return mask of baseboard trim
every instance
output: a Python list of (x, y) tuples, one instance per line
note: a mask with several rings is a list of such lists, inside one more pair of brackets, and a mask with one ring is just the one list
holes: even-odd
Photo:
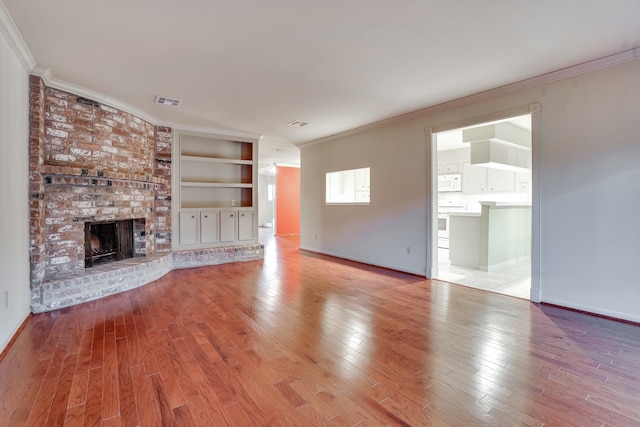
[(28, 313), (28, 314), (24, 320), (17, 329), (14, 333), (11, 338), (7, 343), (7, 344), (4, 348), (0, 353), (0, 364), (7, 354), (10, 349), (13, 345), (25, 327), (27, 323), (33, 315), (32, 313)]
[(356, 257), (351, 257), (327, 251), (318, 250), (300, 246), (299, 249), (305, 251), (319, 254), (350, 261), (366, 265), (385, 269), (419, 276), (426, 279), (426, 271), (420, 271), (409, 269), (402, 269), (395, 266), (374, 263), (368, 260), (361, 259)]
[(583, 313), (612, 320), (621, 321), (634, 324), (640, 324), (640, 316), (627, 313), (604, 309), (582, 304), (577, 304), (573, 302), (551, 298), (545, 298), (539, 303), (543, 305), (555, 306), (561, 308)]

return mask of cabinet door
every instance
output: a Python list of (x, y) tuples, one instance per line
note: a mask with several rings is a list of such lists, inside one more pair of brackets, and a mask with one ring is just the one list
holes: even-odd
[(463, 177), (462, 186), (463, 194), (483, 194), (487, 192), (487, 169), (482, 167), (476, 166), (469, 163), (465, 162), (463, 166)]
[(251, 211), (240, 211), (238, 214), (238, 240), (252, 240), (254, 237), (254, 213)]
[(200, 214), (200, 243), (215, 243), (219, 241), (218, 232), (218, 225), (219, 211), (201, 211)]
[(237, 218), (237, 211), (220, 211), (220, 242), (231, 242), (236, 240), (236, 233), (238, 221)]
[(356, 170), (355, 181), (355, 191), (370, 191), (370, 181), (369, 170), (365, 168), (366, 169), (360, 169)]
[(490, 192), (507, 192), (511, 193), (515, 191), (515, 173), (511, 171), (499, 170), (501, 169), (487, 168), (488, 183), (488, 187)]
[(448, 164), (444, 165), (444, 172), (445, 174), (458, 173), (459, 171), (459, 167), (458, 163), (450, 163), (452, 164)]
[(516, 173), (516, 191), (520, 193), (530, 193), (530, 187), (531, 175), (530, 171), (528, 172), (522, 172)]
[(198, 222), (197, 212), (179, 212), (179, 241), (181, 245), (198, 244), (198, 236), (197, 232)]

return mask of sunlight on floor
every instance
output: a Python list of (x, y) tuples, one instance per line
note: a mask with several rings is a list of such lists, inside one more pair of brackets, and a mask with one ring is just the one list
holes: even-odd
[(438, 275), (437, 279), (453, 283), (503, 294), (525, 299), (530, 299), (530, 259), (520, 262), (504, 266), (490, 272), (450, 265), (449, 258), (448, 249), (438, 248)]

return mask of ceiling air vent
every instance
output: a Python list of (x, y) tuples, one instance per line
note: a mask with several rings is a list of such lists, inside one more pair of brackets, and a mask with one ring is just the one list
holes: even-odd
[(309, 124), (309, 123), (297, 120), (295, 120), (287, 124), (291, 125), (289, 126), (298, 127), (303, 127)]
[(182, 100), (165, 97), (160, 96), (156, 96), (154, 102), (160, 104), (172, 106), (180, 106), (182, 102)]

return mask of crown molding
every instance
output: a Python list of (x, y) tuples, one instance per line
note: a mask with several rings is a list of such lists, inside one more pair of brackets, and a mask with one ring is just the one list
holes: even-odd
[(4, 3), (2, 0), (0, 0), (0, 31), (4, 36), (26, 71), (28, 73), (35, 68), (36, 64), (35, 60), (31, 54), (24, 40), (19, 32)]
[(31, 74), (41, 77), (46, 86), (67, 92), (90, 99), (113, 108), (129, 113), (155, 126), (163, 126), (182, 131), (205, 134), (216, 134), (222, 136), (231, 136), (256, 141), (260, 139), (263, 135), (236, 131), (225, 129), (186, 126), (182, 124), (173, 122), (163, 122), (145, 112), (98, 92), (54, 78), (49, 68), (35, 67)]
[(380, 128), (428, 115), (432, 115), (493, 99), (497, 97), (511, 94), (553, 83), (631, 61), (640, 59), (640, 46), (635, 48), (544, 74), (531, 78), (467, 96), (397, 116), (323, 138), (296, 145), (301, 149), (316, 145), (359, 134), (363, 132)]
[(171, 127), (176, 132), (186, 134), (190, 134), (208, 136), (216, 136), (222, 138), (227, 138), (231, 137), (246, 140), (246, 142), (257, 142), (264, 136), (257, 134), (249, 133), (235, 130), (210, 128), (203, 127), (187, 126), (177, 123), (167, 123), (163, 124), (155, 124), (158, 126), (164, 126)]
[(98, 92), (70, 83), (57, 79), (53, 76), (49, 68), (35, 67), (31, 73), (42, 78), (45, 85), (52, 88), (67, 92), (99, 102), (113, 108), (129, 113), (154, 125), (159, 125), (158, 120), (143, 111), (121, 102), (115, 99)]

